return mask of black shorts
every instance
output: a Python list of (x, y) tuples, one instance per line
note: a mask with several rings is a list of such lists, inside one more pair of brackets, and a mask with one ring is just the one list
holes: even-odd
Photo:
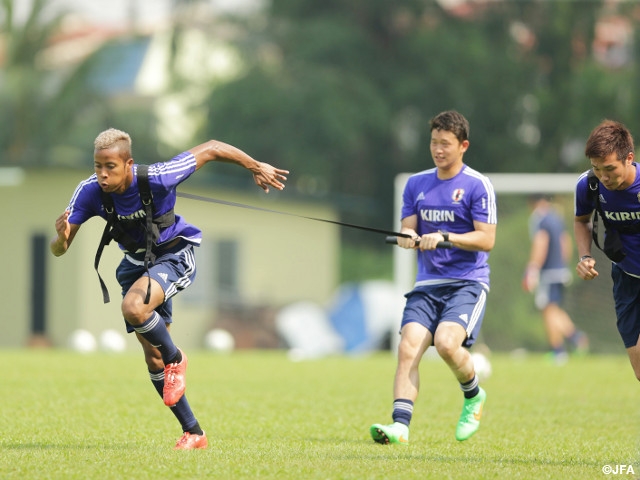
[(629, 275), (620, 268), (616, 264), (612, 264), (611, 274), (613, 281), (613, 295), (614, 299), (618, 330), (626, 348), (629, 348), (637, 345), (640, 334), (640, 278)]
[[(172, 305), (171, 298), (179, 292), (189, 286), (195, 278), (196, 272), (196, 265), (193, 245), (186, 242), (181, 242), (175, 246), (158, 253), (153, 265), (149, 269), (149, 276), (160, 284), (165, 294), (165, 301), (155, 309), (166, 323), (172, 323)], [(122, 296), (124, 297), (132, 285), (141, 277), (146, 275), (144, 264), (144, 253), (134, 254), (127, 253), (116, 270), (116, 278), (122, 289)], [(134, 328), (125, 321), (129, 334)]]

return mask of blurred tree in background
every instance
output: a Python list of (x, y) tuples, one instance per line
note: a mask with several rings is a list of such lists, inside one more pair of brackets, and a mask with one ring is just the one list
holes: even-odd
[(26, 22), (19, 24), (15, 21), (15, 5), (13, 0), (2, 0), (2, 28), (4, 44), (4, 59), (0, 76), (0, 150), (3, 163), (14, 165), (44, 165), (51, 164), (57, 148), (66, 145), (70, 130), (80, 126), (85, 105), (92, 103), (94, 98), (87, 84), (84, 65), (80, 65), (72, 72), (55, 72), (47, 68), (46, 60), (43, 56), (51, 38), (59, 29), (64, 11), (49, 18), (45, 17), (47, 10), (47, 0), (35, 0)]
[(39, 150), (45, 152), (53, 146), (34, 132), (47, 127), (42, 120), (42, 95), (33, 95), (45, 90), (46, 74), (36, 66), (37, 55), (44, 49), (49, 38), (59, 26), (60, 16), (44, 23), (41, 19), (45, 4), (44, 0), (37, 0), (25, 24), (20, 26), (14, 24), (14, 6), (12, 0), (3, 0), (2, 5), (4, 12), (2, 30), (5, 34), (6, 43), (2, 73), (2, 88), (0, 92), (0, 143), (2, 150), (3, 163), (18, 164), (27, 163), (29, 158), (43, 160), (43, 158), (35, 154)]
[[(584, 2), (469, 2), (456, 9), (445, 9), (435, 0), (364, 1), (360, 0), (273, 0), (264, 11), (248, 17), (215, 20), (217, 28), (211, 28), (211, 18), (201, 14), (205, 1), (175, 0), (174, 30), (168, 67), (173, 78), (164, 96), (185, 92), (197, 85), (200, 93), (189, 114), (205, 119), (189, 144), (216, 137), (240, 146), (259, 159), (288, 167), (293, 173), (291, 182), (299, 193), (336, 203), (346, 220), (380, 224), (380, 218), (392, 218), (392, 179), (398, 172), (415, 171), (430, 167), (428, 120), (439, 111), (456, 108), (470, 119), (471, 145), (467, 161), (482, 172), (530, 172), (580, 171), (585, 167), (581, 146), (591, 128), (604, 117), (616, 117), (636, 132), (640, 123), (633, 114), (640, 103), (634, 90), (639, 78), (634, 45), (623, 46), (615, 64), (598, 56), (595, 34), (602, 19), (625, 17), (632, 32), (640, 16), (636, 3)], [(0, 79), (0, 150), (3, 164), (73, 164), (73, 150), (84, 151), (96, 132), (126, 119), (124, 124), (137, 140), (136, 146), (150, 162), (158, 157), (158, 146), (169, 142), (157, 132), (153, 98), (135, 97), (133, 92), (111, 92), (107, 86), (120, 66), (117, 49), (135, 48), (135, 32), (110, 41), (79, 64), (57, 71), (47, 65), (47, 46), (60, 27), (63, 12), (45, 17), (47, 0), (35, 0), (26, 23), (17, 26), (13, 20), (14, 0), (2, 0), (5, 53)], [(180, 69), (178, 59), (189, 28), (198, 28), (211, 44), (223, 40), (238, 48), (241, 66), (233, 77), (203, 85), (209, 78), (196, 71)]]
[[(54, 12), (48, 0), (34, 0), (25, 22), (15, 22), (16, 0), (0, 0), (0, 165), (90, 167), (93, 140), (98, 132), (112, 126), (126, 130), (134, 137), (134, 158), (143, 164), (167, 159), (178, 150), (214, 138), (239, 146), (256, 158), (291, 170), (286, 198), (304, 197), (334, 204), (343, 221), (392, 229), (394, 176), (430, 168), (428, 119), (444, 109), (457, 109), (471, 121), (471, 147), (464, 160), (481, 172), (582, 172), (589, 166), (583, 154), (584, 142), (592, 128), (604, 118), (616, 118), (640, 136), (638, 85), (640, 81), (639, 39), (634, 33), (640, 20), (639, 2), (530, 0), (525, 1), (459, 2), (452, 8), (437, 0), (271, 0), (263, 10), (249, 16), (223, 17), (208, 12), (205, 0), (175, 0), (166, 67), (169, 80), (164, 91), (141, 95), (129, 85), (118, 87), (152, 43), (152, 34), (131, 29), (105, 41), (98, 49), (74, 64), (55, 65), (51, 49), (61, 32), (66, 12)], [(499, 198), (501, 223), (492, 268), (495, 288), (504, 294), (493, 296), (486, 315), (502, 319), (485, 330), (493, 342), (500, 338), (506, 348), (526, 337), (533, 342), (544, 341), (528, 296), (518, 296), (513, 270), (523, 259), (525, 205)], [(342, 282), (391, 276), (391, 251), (379, 236), (343, 228)], [(239, 170), (216, 165), (197, 179), (255, 191), (253, 185)], [(222, 45), (234, 52), (232, 75), (209, 71), (206, 58)], [(189, 63), (185, 52), (199, 42), (206, 46), (197, 61)], [(186, 139), (170, 129), (191, 122), (195, 125)], [(582, 297), (597, 298), (582, 285), (576, 289)], [(510, 322), (507, 337), (504, 322)], [(534, 328), (539, 338), (530, 337)]]
[(66, 166), (87, 168), (93, 164), (92, 151), (93, 139), (102, 130), (113, 126), (136, 131), (135, 152), (157, 160), (157, 143), (152, 105), (148, 99), (114, 95), (100, 82), (110, 78), (109, 73), (118, 68), (119, 56), (110, 54), (121, 44), (131, 45), (130, 39), (116, 39), (106, 42), (98, 51), (75, 64), (58, 66), (51, 63), (52, 40), (59, 34), (66, 11), (54, 11), (47, 0), (34, 0), (25, 22), (15, 21), (17, 0), (2, 0), (0, 6), (1, 38), (4, 49), (0, 72), (0, 164), (27, 166)]
[[(396, 173), (430, 168), (428, 119), (444, 109), (457, 109), (467, 116), (471, 124), (471, 147), (465, 160), (482, 172), (556, 172), (585, 170), (582, 146), (592, 127), (605, 117), (614, 117), (627, 123), (634, 132), (640, 124), (633, 114), (639, 104), (633, 89), (638, 83), (637, 62), (631, 58), (615, 68), (598, 60), (593, 51), (596, 21), (608, 15), (603, 2), (550, 2), (546, 1), (470, 3), (467, 14), (443, 9), (438, 2), (417, 0), (379, 1), (342, 0), (325, 2), (274, 0), (261, 22), (244, 19), (245, 34), (237, 38), (246, 67), (237, 79), (211, 91), (208, 101), (208, 120), (204, 125), (202, 137), (221, 137), (243, 145), (259, 158), (286, 166), (294, 173), (291, 180), (302, 193), (324, 196), (338, 203), (345, 219), (380, 225), (380, 219), (392, 218), (392, 181)], [(621, 5), (622, 13), (635, 23), (633, 5)], [(345, 239), (372, 239), (358, 232), (346, 232)]]

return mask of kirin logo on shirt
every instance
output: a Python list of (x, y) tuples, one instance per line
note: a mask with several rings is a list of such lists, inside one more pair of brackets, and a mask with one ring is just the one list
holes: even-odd
[(464, 189), (463, 189), (457, 188), (459, 189), (455, 189), (452, 194), (452, 200), (455, 202), (459, 202), (461, 201), (464, 194)]
[(118, 214), (118, 219), (121, 220), (134, 220), (146, 218), (146, 214), (145, 210), (141, 209), (129, 215), (124, 216)]

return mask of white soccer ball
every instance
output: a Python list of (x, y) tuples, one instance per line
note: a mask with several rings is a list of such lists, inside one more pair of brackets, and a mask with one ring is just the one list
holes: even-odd
[(477, 352), (470, 354), (474, 364), (476, 374), (480, 382), (487, 380), (491, 376), (492, 372), (492, 367), (490, 362), (488, 358), (483, 353)]
[(93, 334), (87, 330), (81, 329), (75, 329), (71, 334), (69, 338), (69, 347), (78, 352), (85, 353), (92, 352), (96, 350), (97, 344), (96, 340)]
[(100, 348), (105, 351), (110, 352), (123, 352), (126, 348), (126, 340), (124, 336), (119, 332), (113, 329), (109, 329), (104, 331), (100, 334), (99, 341)]
[(223, 353), (230, 353), (235, 347), (235, 341), (231, 333), (224, 329), (219, 328), (215, 328), (206, 333), (204, 341), (206, 348), (213, 351)]

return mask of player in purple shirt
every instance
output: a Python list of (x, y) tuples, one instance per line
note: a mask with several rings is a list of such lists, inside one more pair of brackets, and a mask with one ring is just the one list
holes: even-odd
[[(489, 179), (463, 163), (463, 157), (469, 146), (469, 124), (465, 117), (454, 111), (445, 111), (431, 119), (431, 154), (436, 167), (410, 176), (403, 194), (401, 233), (408, 234), (410, 238), (398, 237), (398, 246), (417, 251), (418, 268), (414, 289), (405, 295), (407, 299), (401, 324), (401, 336), (394, 385), (393, 424), (374, 424), (369, 429), (374, 441), (384, 444), (395, 443), (408, 444), (409, 426), (419, 389), (419, 364), (426, 350), (433, 345), (454, 374), (464, 395), (463, 409), (456, 429), (456, 439), (463, 442), (477, 431), (486, 397), (485, 391), (479, 386), (472, 359), (468, 350), (477, 338), (482, 322), (489, 285), (488, 253), (494, 246), (497, 220), (495, 194)], [(438, 249), (437, 244), (444, 241), (452, 242), (452, 249)]]
[[(132, 241), (117, 240), (125, 255), (117, 269), (116, 276), (122, 288), (123, 299), (121, 307), (128, 333), (134, 332), (142, 346), (151, 381), (182, 426), (183, 434), (176, 444), (175, 449), (184, 450), (207, 447), (207, 438), (197, 421), (184, 394), (187, 357), (173, 342), (169, 330), (172, 319), (172, 297), (191, 284), (196, 272), (194, 249), (201, 242), (201, 231), (188, 223), (179, 215), (169, 215), (172, 221), (161, 227), (152, 249), (154, 258), (149, 266), (145, 266), (145, 235), (140, 227), (145, 227), (145, 210), (140, 197), (138, 176), (139, 166), (134, 163), (131, 150), (131, 137), (126, 133), (113, 128), (99, 134), (94, 143), (94, 174), (78, 185), (67, 208), (54, 223), (58, 235), (51, 241), (51, 251), (56, 257), (65, 254), (83, 223), (93, 216), (107, 217), (102, 197), (103, 193), (110, 194), (118, 220), (115, 226), (121, 226)], [(268, 192), (270, 186), (282, 190), (288, 172), (255, 160), (241, 150), (219, 141), (211, 140), (178, 155), (169, 161), (150, 165), (148, 173), (149, 186), (152, 193), (155, 219), (172, 214), (176, 198), (176, 187), (210, 160), (234, 163), (251, 171), (256, 184)]]
[(532, 210), (529, 220), (531, 243), (529, 258), (522, 282), (523, 290), (534, 294), (534, 304), (542, 313), (546, 336), (551, 349), (550, 356), (556, 365), (563, 365), (569, 360), (565, 340), (577, 354), (585, 354), (588, 349), (588, 336), (577, 328), (567, 311), (562, 306), (565, 288), (571, 281), (571, 273), (566, 264), (572, 256), (572, 239), (567, 231), (561, 214), (550, 200), (543, 193), (531, 196), (529, 203)]
[[(180, 154), (167, 162), (150, 165), (149, 172), (149, 179), (155, 212), (160, 216), (173, 208), (176, 200), (176, 186), (185, 180), (196, 171), (196, 159), (193, 153), (188, 151)], [(107, 181), (94, 174), (76, 188), (68, 208), (69, 214), (68, 221), (72, 224), (80, 225), (93, 216), (101, 216), (106, 219), (107, 215), (103, 207), (100, 191), (110, 192)], [(115, 206), (119, 217), (126, 218), (135, 218), (144, 215), (137, 186), (137, 165), (132, 163), (131, 185), (121, 193), (113, 196)], [(196, 227), (187, 223), (181, 216), (176, 214), (173, 225), (161, 229), (159, 238), (156, 243), (159, 247), (179, 237), (192, 244), (199, 245), (201, 241), (201, 231)], [(145, 238), (141, 231), (128, 232), (139, 242)]]
[[(605, 221), (607, 225), (604, 249), (609, 245), (616, 244), (612, 240), (619, 236), (622, 250), (620, 258), (612, 254), (611, 274), (613, 281), (613, 292), (618, 330), (628, 354), (636, 378), (640, 380), (640, 174), (635, 160), (633, 137), (627, 128), (619, 122), (605, 120), (593, 129), (586, 143), (585, 154), (597, 179), (597, 193), (604, 218), (600, 219), (599, 229)], [(591, 256), (593, 224), (591, 218), (596, 206), (594, 196), (589, 195), (588, 170), (579, 177), (575, 192), (575, 211), (574, 232), (579, 258), (576, 270), (581, 279), (594, 280), (599, 274), (595, 267), (597, 261)]]

